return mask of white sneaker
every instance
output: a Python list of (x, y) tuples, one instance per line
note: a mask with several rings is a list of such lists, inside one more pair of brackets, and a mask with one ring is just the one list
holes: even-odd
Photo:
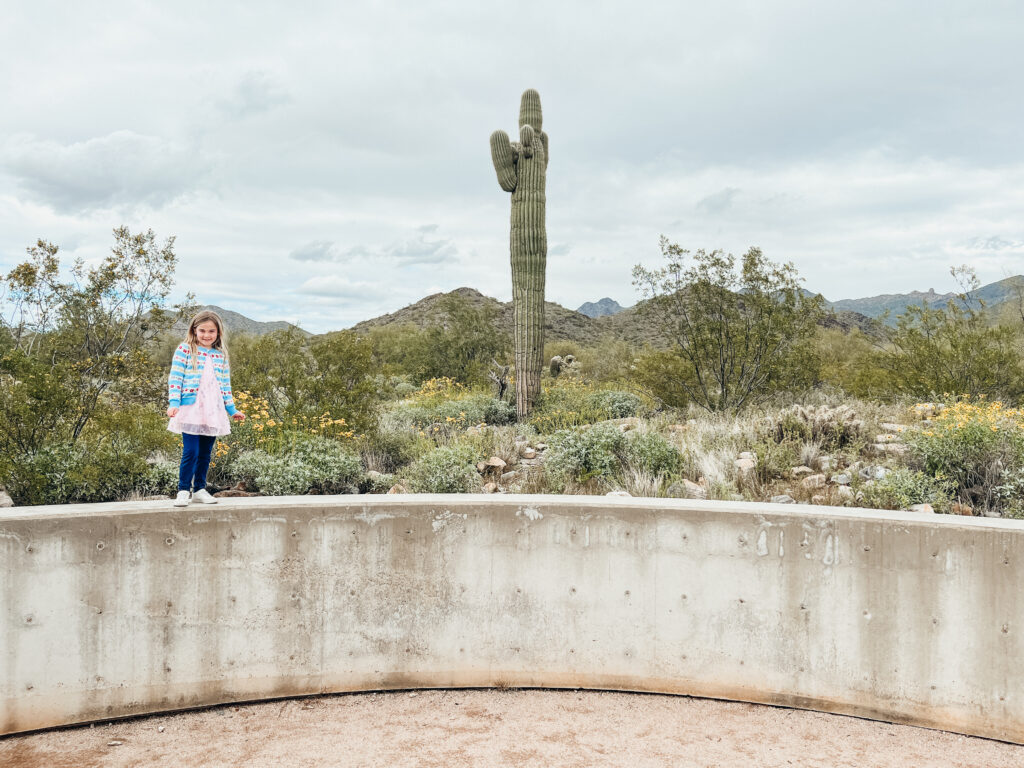
[(177, 494), (176, 498), (173, 503), (174, 506), (187, 506), (190, 502), (190, 492), (186, 490), (180, 490)]
[(219, 501), (214, 497), (204, 488), (193, 493), (192, 498), (194, 501), (198, 501), (205, 504), (213, 504)]

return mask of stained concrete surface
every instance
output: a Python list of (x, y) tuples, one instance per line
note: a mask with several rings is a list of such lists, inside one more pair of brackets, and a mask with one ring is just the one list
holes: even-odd
[(335, 768), (354, 766), (408, 766), (448, 768), (606, 766), (700, 768), (1014, 768), (1024, 765), (1024, 747), (936, 731), (800, 710), (673, 696), (584, 691), (518, 690), (435, 690), (427, 691), (339, 695), (232, 706), (8, 737), (0, 741), (0, 763), (7, 768), (264, 768)]

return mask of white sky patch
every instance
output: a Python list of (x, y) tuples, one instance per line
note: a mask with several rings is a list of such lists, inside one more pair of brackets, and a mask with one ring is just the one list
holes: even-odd
[(637, 300), (629, 279), (633, 264), (658, 265), (660, 233), (692, 250), (721, 248), (739, 254), (756, 244), (772, 259), (794, 261), (808, 288), (835, 299), (922, 289), (951, 290), (950, 265), (969, 262), (985, 283), (1024, 271), (1024, 147), (1024, 101), (1013, 97), (1024, 62), (1024, 4), (980, 2), (931, 12), (917, 4), (781, 1), (766, 4), (544, 3), (522, 0), (520, 17), (545, 19), (525, 36), (503, 6), (448, 0), (442, 8), (387, 1), (371, 4), (307, 3), (300, 14), (282, 5), (252, 0), (241, 24), (237, 7), (197, 3), (109, 2), (101, 7), (42, 1), (6, 10), (0, 45), (0, 273), (17, 263), (39, 237), (59, 243), (66, 258), (97, 259), (109, 250), (116, 225), (177, 236), (177, 297), (186, 293), (262, 320), (297, 319), (308, 331), (328, 331), (400, 308), (430, 293), (468, 285), (502, 300), (510, 299), (509, 196), (497, 186), (486, 140), (495, 128), (514, 132), (522, 89), (539, 89), (552, 150), (547, 193), (548, 299), (572, 308), (607, 295), (625, 306)]

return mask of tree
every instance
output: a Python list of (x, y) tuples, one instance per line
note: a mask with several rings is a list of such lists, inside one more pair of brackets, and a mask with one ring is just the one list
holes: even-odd
[(443, 313), (439, 321), (425, 329), (422, 342), (419, 372), (422, 379), (449, 377), (468, 385), (486, 382), (491, 359), (507, 356), (510, 345), (509, 335), (497, 327), (498, 309), (485, 304), (477, 306), (470, 300), (456, 294), (449, 294), (441, 300), (440, 307)]
[(958, 394), (1019, 396), (1024, 390), (1024, 371), (1018, 337), (1013, 328), (1005, 325), (991, 325), (984, 311), (985, 303), (972, 294), (981, 286), (973, 269), (963, 266), (949, 270), (961, 285), (961, 293), (943, 307), (934, 307), (928, 304), (910, 306), (896, 318), (896, 326), (887, 332), (880, 364), (889, 372), (896, 390), (924, 397), (946, 393)]
[(63, 436), (75, 442), (97, 408), (105, 391), (153, 372), (145, 347), (148, 339), (173, 323), (177, 316), (163, 308), (171, 288), (176, 260), (173, 236), (158, 246), (153, 230), (133, 235), (125, 226), (114, 230), (114, 245), (110, 253), (95, 267), (87, 267), (80, 258), (71, 265), (69, 281), (61, 280), (57, 246), (42, 240), (27, 250), (29, 258), (1, 277), (4, 293), (0, 309), (0, 350), (4, 351), (0, 361), (0, 402), (5, 418), (0, 418), (0, 449), (31, 453), (48, 437)]
[(650, 270), (638, 265), (633, 270), (634, 283), (646, 299), (639, 309), (655, 322), (669, 342), (669, 348), (647, 362), (649, 391), (657, 397), (660, 390), (670, 395), (677, 405), (684, 399), (710, 411), (731, 411), (763, 400), (775, 392), (803, 385), (815, 367), (811, 338), (822, 311), (822, 298), (805, 294), (793, 264), (774, 264), (757, 248), (749, 249), (738, 266), (734, 256), (718, 250), (708, 252), (702, 249), (693, 254), (661, 236), (660, 249), (667, 262), (661, 269)]

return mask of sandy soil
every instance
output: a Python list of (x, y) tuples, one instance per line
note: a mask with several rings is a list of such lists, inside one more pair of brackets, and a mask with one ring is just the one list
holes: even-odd
[(458, 768), (465, 766), (595, 766), (735, 768), (787, 766), (841, 768), (926, 768), (931, 767), (1018, 768), (1024, 764), (1024, 747), (941, 732), (797, 710), (672, 696), (580, 691), (450, 690), (340, 695), (224, 707), (9, 737), (0, 740), (0, 764), (6, 768), (180, 767), (432, 766)]

